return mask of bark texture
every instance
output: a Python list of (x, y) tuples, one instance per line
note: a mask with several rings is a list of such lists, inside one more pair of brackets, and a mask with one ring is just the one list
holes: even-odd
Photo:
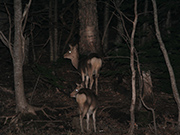
[(98, 27), (97, 11), (97, 7), (96, 0), (90, 0), (92, 1), (86, 0), (79, 0), (79, 12), (80, 30), (80, 42), (79, 44), (80, 48), (80, 53), (83, 54), (96, 53), (100, 53), (101, 48), (100, 47), (100, 43)]
[(34, 114), (36, 114), (35, 113), (32, 107), (28, 104), (26, 99), (25, 97), (24, 90), (23, 73), (23, 68), (24, 54), (24, 50), (25, 40), (23, 36), (22, 18), (22, 7), (21, 0), (14, 0), (14, 22), (15, 26), (14, 43), (13, 51), (14, 57), (13, 56), (14, 74), (14, 85), (15, 89), (16, 107), (16, 112), (25, 113), (30, 112)]
[(131, 118), (130, 127), (128, 133), (129, 135), (133, 135), (135, 122), (135, 117), (134, 112), (136, 100), (136, 92), (135, 81), (136, 73), (134, 65), (134, 49), (135, 51), (134, 44), (134, 39), (136, 28), (138, 18), (137, 11), (137, 0), (135, 0), (134, 3), (134, 11), (135, 17), (133, 23), (133, 30), (132, 30), (130, 42), (131, 45), (130, 56), (131, 54), (130, 59), (130, 65), (132, 73), (132, 98), (130, 110), (130, 114)]

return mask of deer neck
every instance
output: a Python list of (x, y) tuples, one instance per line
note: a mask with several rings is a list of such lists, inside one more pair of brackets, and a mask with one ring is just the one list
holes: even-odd
[(71, 58), (72, 65), (77, 69), (78, 69), (79, 57), (78, 53), (75, 57), (74, 56), (72, 60)]

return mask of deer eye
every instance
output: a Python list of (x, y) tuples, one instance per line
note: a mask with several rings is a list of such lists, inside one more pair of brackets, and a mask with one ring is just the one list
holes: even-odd
[(80, 90), (76, 89), (76, 93), (77, 92)]
[(71, 51), (68, 52), (71, 53)]

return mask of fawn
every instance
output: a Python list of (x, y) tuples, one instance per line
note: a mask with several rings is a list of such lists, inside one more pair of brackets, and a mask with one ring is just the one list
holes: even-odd
[[(83, 84), (85, 82), (86, 89), (87, 88), (92, 89), (93, 84), (94, 82), (93, 75), (95, 74), (96, 91), (96, 95), (98, 95), (98, 81), (99, 73), (98, 73), (102, 65), (102, 59), (97, 55), (99, 54), (93, 53), (92, 53), (85, 58), (81, 60), (79, 60), (79, 58), (78, 45), (72, 46), (73, 45), (69, 45), (70, 48), (71, 49), (64, 54), (64, 58), (70, 59), (72, 64), (76, 69), (80, 70), (81, 75)], [(89, 80), (90, 78), (90, 84), (88, 88), (88, 86)], [(86, 78), (86, 83), (85, 81)]]
[(98, 103), (96, 95), (89, 89), (88, 88), (84, 88), (84, 86), (81, 82), (81, 84), (76, 84), (77, 86), (75, 90), (70, 94), (70, 97), (75, 97), (79, 107), (80, 121), (81, 132), (84, 132), (83, 127), (83, 121), (82, 123), (84, 116), (85, 118), (85, 114), (87, 117), (87, 121), (86, 119), (87, 125), (87, 131), (89, 131), (89, 118), (91, 114), (92, 114), (94, 130), (95, 133), (96, 131), (96, 119), (95, 117), (98, 106)]

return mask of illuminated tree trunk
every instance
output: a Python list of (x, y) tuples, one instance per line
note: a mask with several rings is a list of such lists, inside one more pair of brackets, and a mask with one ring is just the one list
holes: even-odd
[(135, 81), (136, 73), (134, 65), (134, 49), (135, 51), (134, 43), (134, 39), (136, 28), (138, 16), (137, 13), (137, 0), (135, 0), (134, 3), (134, 11), (135, 17), (133, 23), (133, 29), (131, 34), (130, 45), (131, 43), (130, 56), (130, 64), (132, 75), (132, 97), (130, 111), (131, 120), (130, 123), (130, 127), (128, 133), (129, 135), (133, 135), (135, 122), (135, 117), (134, 112), (136, 100), (136, 92)]
[[(25, 25), (22, 25), (22, 7), (21, 0), (14, 0), (14, 22), (15, 28), (14, 39), (13, 56), (14, 74), (14, 85), (15, 89), (16, 107), (16, 112), (25, 113), (30, 112), (34, 114), (35, 114), (33, 107), (32, 107), (27, 103), (24, 92), (23, 72), (24, 52), (25, 40), (23, 36), (23, 26)], [(30, 5), (31, 1), (29, 4)]]
[(160, 45), (160, 47), (164, 56), (165, 61), (169, 72), (171, 83), (171, 85), (174, 96), (176, 102), (178, 107), (178, 130), (180, 133), (180, 100), (178, 90), (176, 83), (176, 81), (173, 69), (171, 65), (171, 62), (170, 62), (168, 54), (163, 41), (161, 37), (161, 34), (159, 29), (158, 20), (157, 8), (156, 4), (156, 0), (152, 0), (153, 7), (154, 13), (154, 21), (156, 33), (156, 36)]
[(100, 53), (102, 48), (100, 47), (100, 43), (98, 27), (97, 7), (96, 1), (97, 0), (79, 0), (79, 12), (80, 30), (80, 41), (79, 45), (80, 53), (83, 54), (96, 53)]

